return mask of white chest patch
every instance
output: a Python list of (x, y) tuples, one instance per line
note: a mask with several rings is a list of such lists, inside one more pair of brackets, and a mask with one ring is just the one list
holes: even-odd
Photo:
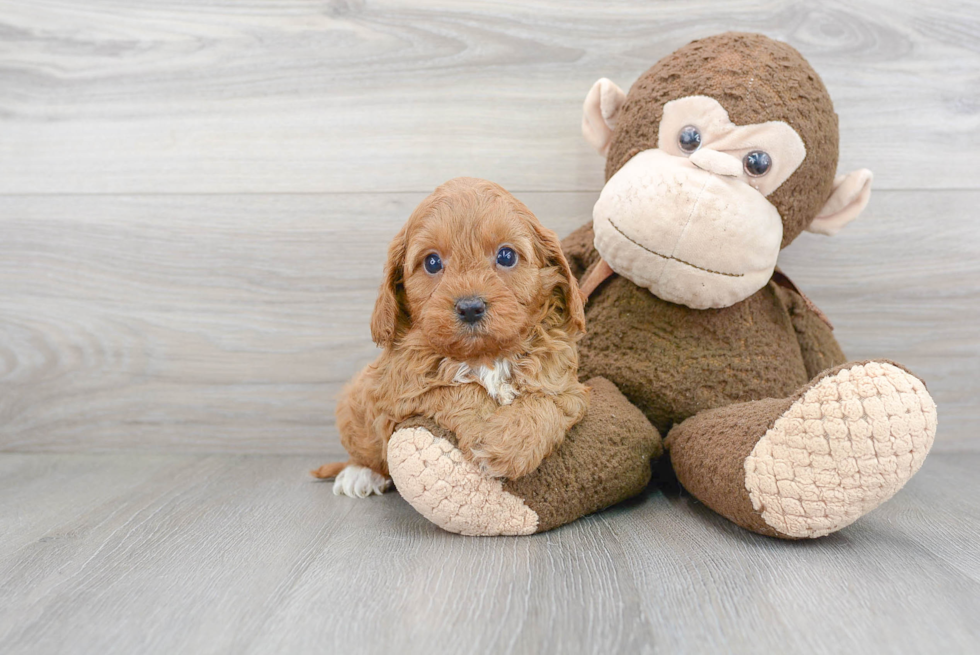
[(471, 367), (466, 363), (460, 363), (453, 381), (460, 384), (471, 383), (477, 383), (484, 387), (490, 396), (501, 405), (510, 405), (520, 393), (512, 384), (512, 373), (510, 360), (501, 359), (494, 362), (493, 366), (480, 365), (476, 367)]

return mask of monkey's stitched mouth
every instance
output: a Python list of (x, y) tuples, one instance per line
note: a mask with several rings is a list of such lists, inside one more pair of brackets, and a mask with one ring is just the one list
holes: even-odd
[(701, 271), (723, 276), (737, 278), (744, 277), (745, 274), (739, 274), (717, 271), (705, 268), (672, 256), (659, 253), (645, 246), (634, 239), (621, 230), (611, 219), (607, 219), (611, 226), (626, 239), (638, 247), (649, 253), (661, 258), (677, 262)]

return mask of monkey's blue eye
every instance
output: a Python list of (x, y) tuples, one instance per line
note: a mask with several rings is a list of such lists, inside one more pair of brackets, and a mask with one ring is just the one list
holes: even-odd
[(443, 268), (443, 264), (438, 254), (434, 253), (429, 253), (424, 260), (424, 267), (427, 273), (435, 275)]
[(757, 177), (765, 175), (771, 169), (771, 158), (765, 151), (753, 151), (746, 155), (743, 160), (744, 171), (751, 177)]
[(683, 128), (678, 135), (678, 145), (683, 152), (690, 154), (698, 150), (701, 144), (701, 134), (697, 128), (689, 125)]
[(518, 255), (513, 249), (505, 245), (498, 250), (496, 258), (496, 263), (503, 268), (511, 268), (517, 264), (518, 260)]

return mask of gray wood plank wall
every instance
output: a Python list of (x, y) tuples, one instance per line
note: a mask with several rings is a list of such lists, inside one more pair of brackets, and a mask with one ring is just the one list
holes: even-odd
[(975, 422), (980, 386), (980, 12), (977, 3), (888, 1), (671, 3), (312, 2), (90, 0), (84, 3), (0, 0), (0, 450), (101, 452), (121, 449), (175, 452), (338, 453), (332, 401), (341, 384), (375, 355), (366, 329), (386, 243), (420, 198), (443, 180), (462, 174), (489, 178), (515, 191), (548, 225), (563, 234), (588, 220), (602, 182), (602, 161), (580, 138), (581, 101), (595, 78), (608, 76), (625, 88), (657, 59), (690, 40), (728, 29), (759, 31), (791, 42), (817, 67), (835, 100), (842, 130), (841, 170), (867, 166), (876, 172), (875, 193), (866, 215), (833, 240), (807, 235), (784, 252), (781, 265), (834, 320), (837, 336), (851, 357), (890, 357), (924, 376), (940, 407), (939, 451), (980, 450)]

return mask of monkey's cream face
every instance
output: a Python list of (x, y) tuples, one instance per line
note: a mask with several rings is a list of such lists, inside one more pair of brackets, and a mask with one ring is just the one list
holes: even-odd
[(595, 245), (602, 258), (617, 272), (665, 300), (698, 309), (727, 307), (752, 295), (767, 283), (773, 272), (781, 245), (783, 225), (779, 211), (766, 199), (795, 171), (807, 155), (801, 137), (784, 121), (742, 126), (734, 125), (718, 101), (701, 95), (671, 101), (664, 106), (657, 148), (637, 153), (606, 183), (594, 208)]

